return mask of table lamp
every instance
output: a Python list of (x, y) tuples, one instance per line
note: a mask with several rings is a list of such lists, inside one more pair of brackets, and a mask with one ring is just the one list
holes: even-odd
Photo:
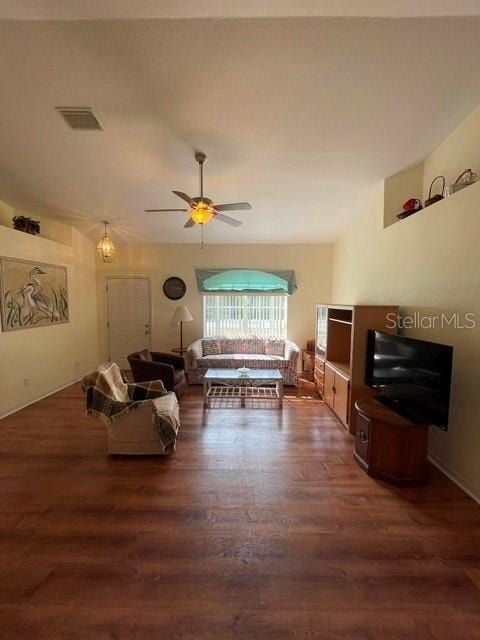
[(194, 320), (187, 306), (177, 306), (170, 322), (170, 326), (180, 326), (180, 354), (183, 355), (183, 322), (189, 322)]

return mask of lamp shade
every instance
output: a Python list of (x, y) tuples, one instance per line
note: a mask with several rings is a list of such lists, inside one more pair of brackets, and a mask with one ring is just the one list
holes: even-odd
[(170, 322), (170, 326), (178, 326), (180, 322), (186, 322), (193, 321), (193, 318), (187, 306), (177, 306)]

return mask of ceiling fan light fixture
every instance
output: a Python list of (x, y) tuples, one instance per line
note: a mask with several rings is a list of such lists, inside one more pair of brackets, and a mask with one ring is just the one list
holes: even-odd
[(214, 208), (207, 203), (203, 202), (198, 202), (195, 207), (191, 208), (190, 215), (193, 221), (198, 224), (206, 224), (211, 221), (214, 215)]
[(206, 155), (202, 152), (197, 151), (195, 154), (195, 159), (199, 165), (199, 196), (192, 197), (181, 191), (174, 190), (172, 193), (188, 204), (189, 209), (146, 209), (145, 212), (169, 212), (176, 211), (187, 212), (189, 217), (183, 225), (185, 229), (194, 227), (196, 223), (201, 227), (202, 235), (202, 247), (204, 226), (209, 223), (212, 219), (237, 227), (241, 225), (242, 221), (238, 220), (223, 213), (224, 211), (249, 210), (253, 207), (247, 202), (237, 202), (231, 203), (215, 204), (213, 200), (204, 195), (203, 172), (203, 166), (206, 161)]
[(109, 263), (114, 259), (116, 251), (114, 243), (108, 235), (108, 222), (104, 220), (104, 234), (99, 242), (97, 246), (97, 251), (98, 255), (102, 258), (103, 262)]

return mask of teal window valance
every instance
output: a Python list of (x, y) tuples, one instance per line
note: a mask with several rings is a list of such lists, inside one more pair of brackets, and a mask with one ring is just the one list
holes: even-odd
[(292, 294), (297, 288), (295, 275), (295, 271), (291, 270), (263, 270), (241, 269), (195, 269), (198, 288), (201, 293), (219, 293), (226, 292), (249, 293), (277, 293)]

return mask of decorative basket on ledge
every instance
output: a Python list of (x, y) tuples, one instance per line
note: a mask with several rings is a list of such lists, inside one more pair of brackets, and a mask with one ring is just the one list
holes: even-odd
[(471, 169), (467, 169), (463, 171), (453, 184), (449, 185), (446, 190), (446, 195), (449, 196), (466, 187), (477, 182), (478, 176)]
[[(427, 207), (443, 199), (444, 199), (445, 183), (446, 185), (445, 177), (440, 175), (435, 177), (432, 181), (430, 186), (428, 199), (426, 199), (424, 207)], [(432, 196), (432, 189), (435, 182), (440, 179), (442, 182), (442, 186), (441, 193), (438, 193)]]

